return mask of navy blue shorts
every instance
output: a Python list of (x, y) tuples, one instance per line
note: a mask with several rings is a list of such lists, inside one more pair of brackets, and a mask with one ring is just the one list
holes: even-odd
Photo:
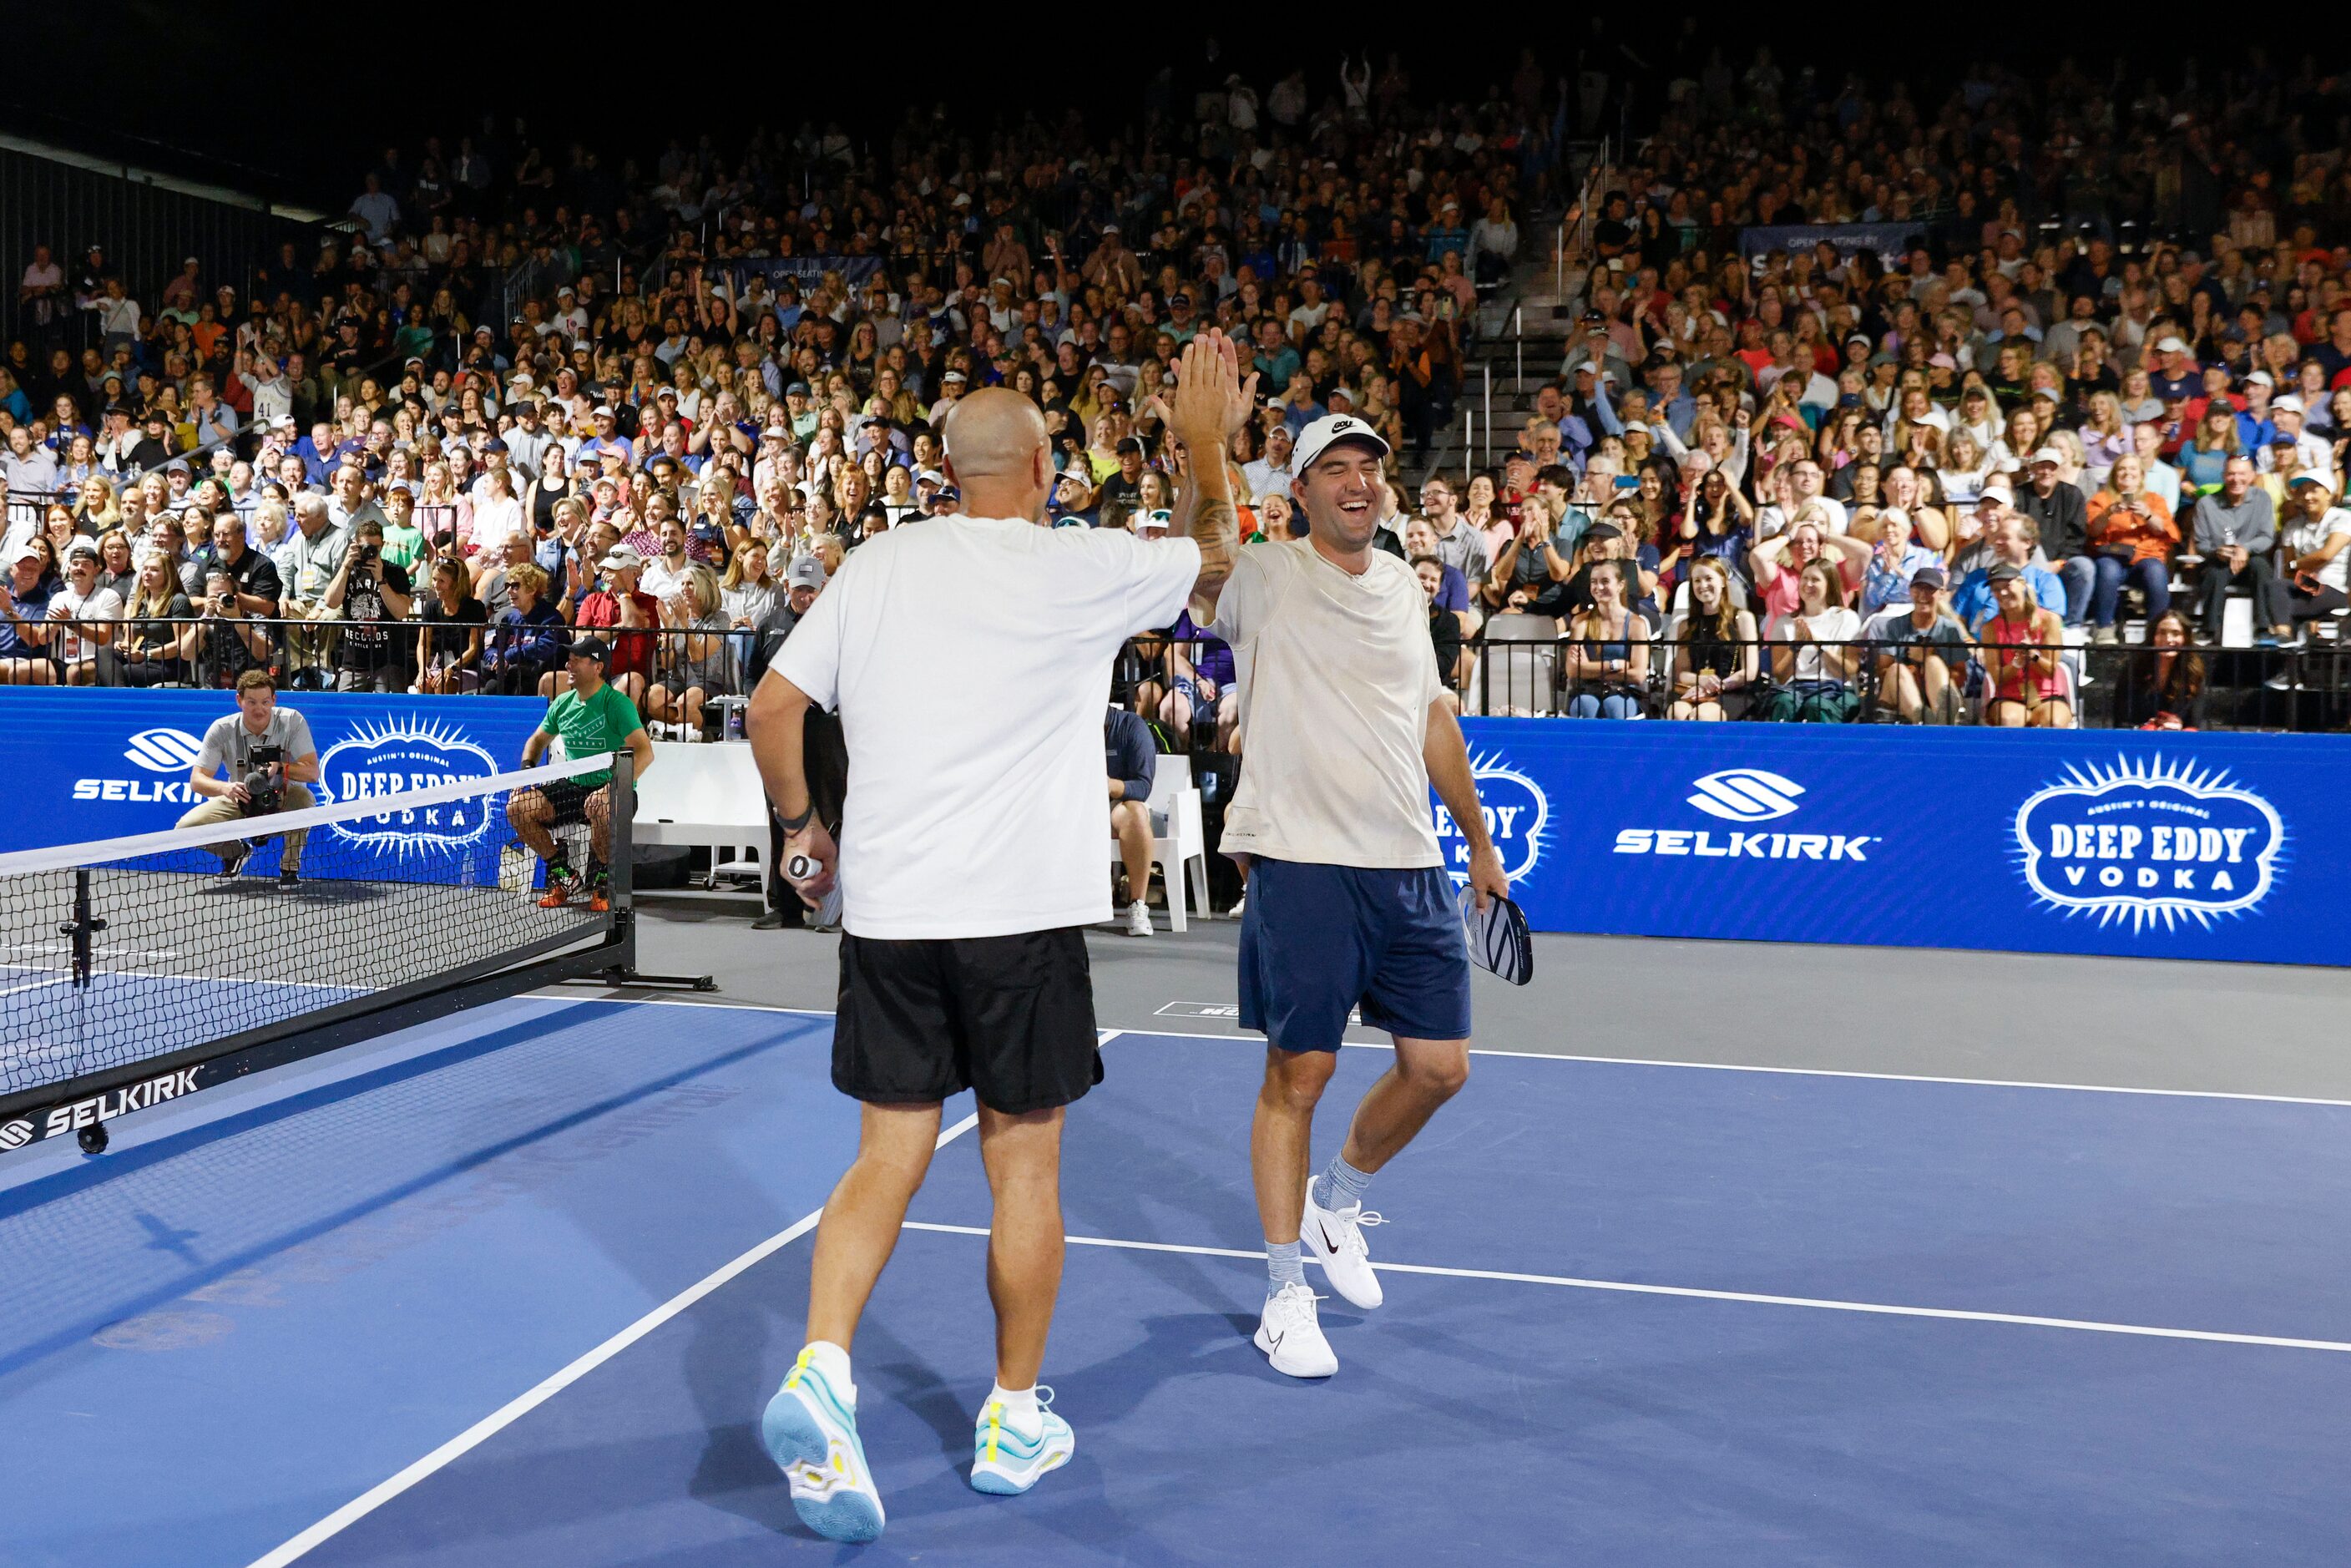
[(1468, 1039), (1471, 1030), (1469, 959), (1453, 882), (1440, 868), (1369, 869), (1256, 859), (1249, 879), (1239, 949), (1239, 1021), (1286, 1051), (1338, 1050), (1352, 1009), (1360, 1006), (1363, 1024), (1405, 1037), (1439, 1040)]

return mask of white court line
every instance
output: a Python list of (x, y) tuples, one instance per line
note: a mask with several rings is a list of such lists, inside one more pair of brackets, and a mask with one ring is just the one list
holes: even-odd
[[(1596, 1064), (1954, 1085), (2235, 1101), (2351, 1108), (2351, 1099), (2246, 1092), (1915, 1074), (1882, 1071), (1600, 1056), (1471, 1047), (1470, 1055)], [(682, 998), (622, 997), (587, 998), (612, 1003), (763, 1011), (810, 1017), (833, 1017), (832, 1010), (736, 1001), (698, 1002)], [(1135, 1026), (1118, 1032), (1257, 1045), (1262, 1038), (1249, 1034), (1218, 1034)], [(1394, 1050), (1388, 1041), (1348, 1040), (1349, 1047)], [(560, 999), (533, 994), (531, 1000)]]
[[(820, 1207), (709, 1274), (455, 1437), (256, 1560), (248, 1568), (283, 1568), (460, 1458), (817, 1226), (823, 1213)], [(935, 1152), (973, 1130), (978, 1122), (976, 1111), (937, 1134)], [(1098, 1030), (1098, 1044), (1106, 1044), (1125, 1030)]]
[[(2144, 1337), (2351, 1354), (2351, 1343), (2171, 1328), (2043, 1316), (1797, 1297), (1517, 1272), (1381, 1262), (1371, 1265), (1381, 1271), (1552, 1286), (1583, 1290), (1893, 1316), (1997, 1323)], [(1264, 1251), (1073, 1236), (1063, 1239), (1071, 1245), (1262, 1260)], [(983, 1228), (906, 1221), (905, 1229), (985, 1237), (990, 1233)]]

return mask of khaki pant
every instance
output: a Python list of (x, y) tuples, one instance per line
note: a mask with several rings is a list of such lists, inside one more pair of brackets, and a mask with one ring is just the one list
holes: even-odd
[[(238, 802), (222, 796), (206, 800), (183, 815), (175, 826), (182, 828), (221, 825), (235, 822), (249, 822), (259, 831), (266, 822), (266, 817), (246, 817)], [(317, 800), (305, 785), (298, 782), (287, 782), (281, 787), (282, 810), (300, 810), (317, 805)], [(280, 864), (282, 869), (298, 869), (307, 830), (284, 833), (285, 844)], [(204, 847), (225, 863), (246, 852), (246, 844), (238, 840)], [(261, 831), (247, 835), (254, 838), (267, 836)]]
[(342, 612), (319, 604), (297, 601), (289, 595), (280, 602), (280, 618), (286, 622), (308, 623), (285, 626), (282, 666), (288, 675), (299, 671), (317, 668), (331, 668), (335, 661)]

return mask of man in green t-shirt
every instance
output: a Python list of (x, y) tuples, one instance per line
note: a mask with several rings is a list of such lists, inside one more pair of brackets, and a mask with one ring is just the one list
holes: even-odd
[[(540, 907), (562, 907), (582, 889), (582, 878), (569, 865), (566, 850), (549, 830), (583, 820), (590, 827), (590, 860), (585, 883), (591, 911), (608, 909), (608, 857), (611, 846), (611, 773), (607, 768), (589, 771), (513, 793), (507, 807), (509, 823), (546, 866), (546, 891)], [(540, 726), (525, 745), (521, 762), (526, 768), (540, 763), (553, 737), (561, 737), (567, 756), (579, 760), (627, 747), (634, 759), (635, 776), (641, 779), (653, 761), (653, 749), (633, 702), (603, 678), (610, 651), (602, 641), (590, 636), (572, 643), (568, 659), (571, 688), (554, 698)]]

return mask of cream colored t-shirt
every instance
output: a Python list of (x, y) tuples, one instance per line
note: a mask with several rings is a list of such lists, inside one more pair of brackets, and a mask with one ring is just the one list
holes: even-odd
[(1243, 761), (1221, 838), (1223, 851), (1303, 862), (1375, 868), (1440, 866), (1423, 752), (1428, 709), (1441, 690), (1422, 591), (1405, 562), (1375, 549), (1364, 574), (1351, 575), (1319, 554), (1308, 538), (1247, 545), (1220, 594), (1214, 632), (1233, 648), (1238, 685)]

